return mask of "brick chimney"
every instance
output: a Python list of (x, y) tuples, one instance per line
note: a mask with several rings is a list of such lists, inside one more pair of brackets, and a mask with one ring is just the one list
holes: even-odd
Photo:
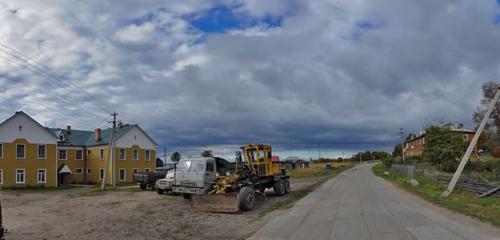
[(101, 134), (101, 130), (100, 128), (96, 128), (94, 131), (94, 140), (96, 141), (100, 141), (102, 138)]
[(67, 125), (66, 128), (67, 133), (70, 134), (71, 134), (71, 125)]

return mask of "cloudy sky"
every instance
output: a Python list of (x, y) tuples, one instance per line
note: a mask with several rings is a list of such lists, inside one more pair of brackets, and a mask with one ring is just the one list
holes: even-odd
[(138, 1), (0, 1), (0, 118), (4, 119), (22, 109), (43, 124), (53, 127), (64, 127), (67, 123), (80, 130), (107, 126), (105, 119), (111, 111), (117, 111), (121, 121), (141, 124), (157, 141), (161, 150), (165, 145), (170, 150), (222, 145), (219, 149), (234, 150), (231, 146), (249, 143), (270, 143), (280, 150), (294, 150), (301, 154), (319, 148), (331, 154), (368, 149), (392, 150), (400, 127), (416, 132), (428, 123), (461, 122), (473, 129), (471, 117), (481, 98), (481, 86), (485, 81), (500, 80), (500, 2), (492, 0), (471, 1), (465, 0), (433, 1), (308, 0)]

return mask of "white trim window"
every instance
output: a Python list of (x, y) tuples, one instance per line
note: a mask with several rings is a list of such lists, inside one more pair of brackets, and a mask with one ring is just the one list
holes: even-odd
[(104, 149), (102, 148), (100, 149), (99, 150), (99, 158), (100, 160), (104, 160)]
[(122, 168), (120, 168), (119, 171), (119, 181), (121, 182), (125, 182), (126, 180), (126, 169)]
[(81, 168), (75, 168), (75, 174), (83, 174), (83, 169)]
[(92, 169), (90, 168), (86, 168), (86, 170), (87, 174), (91, 174), (92, 173)]
[(47, 157), (47, 149), (46, 145), (44, 145), (40, 144), (39, 146), (38, 144), (38, 159), (46, 159)]
[(145, 150), (145, 159), (146, 161), (150, 161), (151, 159), (151, 157), (150, 150)]
[(145, 172), (150, 172), (150, 168), (145, 168)]
[(75, 150), (75, 160), (83, 160), (83, 150)]
[(132, 160), (139, 160), (139, 150), (137, 149), (133, 149), (132, 156)]
[(133, 168), (133, 174), (135, 174), (139, 172), (139, 169), (137, 168)]
[(25, 169), (16, 169), (16, 184), (25, 184)]
[(58, 153), (58, 159), (61, 160), (67, 160), (67, 150), (65, 149), (60, 149)]
[(37, 174), (37, 183), (46, 183), (47, 170), (45, 169), (38, 169)]
[(0, 159), (3, 158), (3, 144), (0, 143)]
[(122, 160), (126, 160), (126, 149), (124, 148), (120, 148), (119, 151), (119, 159)]
[(3, 184), (3, 169), (0, 169), (0, 184)]
[(102, 181), (104, 176), (104, 170), (105, 169), (101, 168), (99, 170), (99, 180)]
[(16, 144), (16, 158), (19, 159), (25, 159), (26, 148), (25, 144)]

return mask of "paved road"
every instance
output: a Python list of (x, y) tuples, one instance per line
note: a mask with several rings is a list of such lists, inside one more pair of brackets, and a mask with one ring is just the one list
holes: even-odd
[(468, 217), (435, 206), (399, 189), (382, 179), (373, 175), (371, 171), (372, 165), (364, 164), (351, 169), (328, 181), (318, 189), (301, 200), (295, 206), (271, 221), (249, 239), (310, 239), (359, 240), (370, 239), (374, 240), (413, 239), (443, 240), (452, 239), (500, 239), (500, 230), (489, 225)]

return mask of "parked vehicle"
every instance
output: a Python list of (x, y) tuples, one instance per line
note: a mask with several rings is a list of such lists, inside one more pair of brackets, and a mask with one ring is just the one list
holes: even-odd
[(1, 202), (0, 205), (0, 240), (5, 240), (5, 239), (4, 235), (6, 231), (4, 227), (3, 226), (3, 217), (1, 207)]
[(172, 192), (172, 188), (174, 183), (174, 178), (175, 172), (173, 169), (166, 174), (165, 178), (159, 179), (156, 182), (155, 186), (158, 194), (162, 194), (165, 192)]
[(150, 189), (155, 190), (155, 185), (157, 180), (165, 177), (167, 173), (164, 171), (151, 171), (147, 172), (135, 173), (133, 176), (134, 182), (136, 182), (138, 186), (139, 185), (142, 190), (146, 190), (148, 188), (152, 188)]
[(254, 144), (241, 147), (244, 158), (243, 164), (237, 164), (238, 168), (235, 172), (221, 172), (224, 168), (218, 164), (214, 158), (202, 158), (188, 159), (179, 162), (175, 176), (175, 184), (173, 188), (174, 192), (182, 193), (184, 198), (190, 198), (194, 196), (192, 202), (192, 208), (199, 211), (218, 212), (237, 212), (241, 210), (246, 211), (253, 209), (255, 205), (255, 190), (263, 192), (268, 188), (273, 188), (276, 196), (282, 196), (290, 191), (289, 177), (286, 173), (286, 170), (281, 168), (280, 163), (276, 161), (272, 162), (272, 156), (271, 145)]

